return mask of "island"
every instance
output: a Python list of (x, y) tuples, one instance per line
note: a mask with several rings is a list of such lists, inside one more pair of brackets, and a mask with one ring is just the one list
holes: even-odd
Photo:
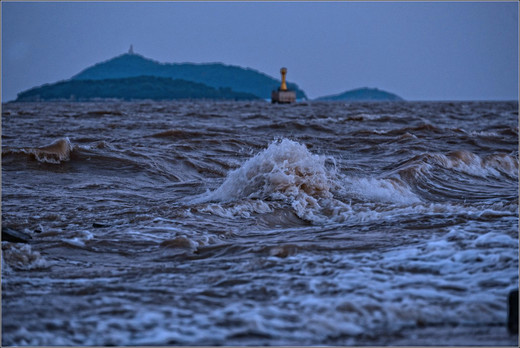
[(366, 88), (361, 88), (347, 91), (343, 93), (339, 94), (332, 95), (320, 97), (314, 100), (321, 101), (400, 101), (404, 100), (404, 99), (392, 93), (387, 92), (376, 88), (368, 88), (364, 87)]
[[(117, 79), (144, 76), (152, 76), (190, 81), (203, 84), (217, 89), (222, 88), (229, 88), (236, 92), (241, 92), (255, 95), (263, 99), (270, 99), (272, 90), (280, 86), (280, 81), (256, 70), (218, 63), (160, 63), (136, 53), (131, 48), (129, 52), (89, 67), (72, 77), (72, 80), (96, 80)], [(295, 83), (287, 83), (288, 88), (295, 91), (297, 99), (307, 99), (305, 94)]]
[(260, 99), (259, 97), (250, 93), (238, 92), (226, 87), (214, 88), (201, 83), (179, 79), (151, 76), (140, 76), (136, 77), (89, 80), (77, 79), (68, 80), (33, 88), (18, 94), (16, 102), (49, 101), (85, 101), (109, 99), (134, 100), (144, 99), (159, 100), (192, 99), (250, 100)]

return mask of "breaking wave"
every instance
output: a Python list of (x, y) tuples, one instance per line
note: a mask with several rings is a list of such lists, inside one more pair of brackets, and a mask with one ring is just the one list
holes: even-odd
[(230, 201), (239, 198), (254, 198), (272, 200), (288, 199), (293, 201), (299, 199), (304, 199), (312, 203), (315, 198), (332, 198), (331, 190), (334, 186), (335, 167), (329, 169), (325, 165), (325, 157), (311, 154), (304, 145), (287, 139), (271, 143), (267, 149), (247, 161), (238, 169), (231, 172), (221, 186), (209, 195), (208, 200)]
[(2, 263), (3, 271), (11, 271), (12, 269), (21, 270), (32, 270), (43, 269), (51, 267), (52, 263), (46, 260), (38, 251), (34, 251), (29, 244), (22, 244), (3, 242), (2, 245)]
[[(281, 201), (289, 203), (293, 208), (298, 216), (302, 218), (309, 218), (309, 214), (321, 207), (321, 201), (333, 199), (332, 191), (337, 184), (336, 177), (336, 169), (333, 159), (323, 156), (311, 154), (305, 146), (289, 139), (283, 139), (272, 143), (264, 150), (247, 161), (239, 168), (229, 173), (222, 185), (214, 191), (204, 194), (192, 202), (197, 203), (216, 201), (221, 202), (227, 202), (245, 199), (259, 199), (265, 201)], [(332, 165), (326, 165), (327, 160), (332, 160)]]
[(23, 154), (35, 159), (39, 162), (46, 163), (59, 164), (70, 160), (70, 157), (73, 150), (73, 146), (70, 141), (68, 137), (64, 137), (66, 138), (61, 138), (48, 145), (40, 147), (34, 148), (9, 148), (5, 149), (2, 153), (3, 156), (10, 155), (16, 155)]
[[(418, 202), (419, 198), (412, 193), (406, 183), (391, 179), (351, 178), (340, 175), (337, 171), (334, 158), (313, 154), (303, 144), (287, 139), (272, 142), (267, 148), (248, 160), (239, 168), (229, 173), (221, 186), (194, 199), (192, 203), (218, 202), (223, 203), (236, 202), (235, 205), (211, 203), (198, 211), (213, 213), (220, 216), (248, 216), (252, 213), (265, 213), (281, 207), (274, 202), (282, 202), (290, 205), (294, 212), (299, 218), (317, 223), (342, 220), (352, 216), (353, 212), (350, 203), (345, 203), (353, 194), (378, 201), (396, 203), (409, 203)], [(345, 195), (346, 199), (337, 199)]]
[[(427, 153), (415, 156), (403, 163), (398, 164), (380, 176), (348, 176), (338, 172), (334, 158), (310, 153), (306, 146), (287, 138), (272, 142), (268, 147), (245, 162), (239, 168), (229, 172), (223, 183), (216, 190), (197, 196), (191, 203), (206, 203), (203, 207), (196, 208), (197, 211), (224, 217), (248, 217), (252, 214), (273, 213), (287, 204), (299, 218), (315, 223), (340, 222), (353, 219), (363, 221), (384, 218), (383, 213), (391, 216), (393, 211), (430, 209), (430, 204), (443, 202), (453, 210), (453, 204), (468, 199), (478, 200), (486, 194), (487, 177), (518, 177), (518, 160), (515, 156), (506, 154), (494, 154), (482, 157), (467, 151), (455, 151), (447, 154)], [(455, 192), (450, 185), (451, 180), (463, 180), (462, 175), (469, 175), (482, 178), (482, 186), (468, 185)], [(494, 195), (498, 186), (495, 182), (487, 195)]]
[(439, 167), (478, 177), (500, 177), (505, 175), (514, 178), (518, 178), (518, 158), (514, 155), (499, 153), (489, 155), (482, 157), (471, 152), (462, 150), (460, 151), (453, 151), (447, 154), (435, 153), (427, 153), (415, 156), (403, 164), (410, 164), (415, 176), (429, 173), (435, 170)]

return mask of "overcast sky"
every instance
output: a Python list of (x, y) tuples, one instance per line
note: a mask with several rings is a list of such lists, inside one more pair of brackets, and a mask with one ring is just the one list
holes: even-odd
[(279, 79), (279, 67), (288, 67), (288, 80), (297, 83), (311, 99), (360, 87), (376, 87), (397, 94), (407, 100), (518, 100), (518, 2), (510, 2), (293, 2), (218, 2), (112, 2), (30, 3), (2, 2), (2, 101), (15, 100), (17, 93), (29, 88), (70, 78), (87, 67), (126, 52), (132, 43), (135, 52), (160, 62), (191, 62), (198, 63), (217, 62), (251, 68)]

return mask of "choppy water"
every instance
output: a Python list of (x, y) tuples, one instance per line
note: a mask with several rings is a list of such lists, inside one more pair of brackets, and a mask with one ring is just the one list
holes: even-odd
[(30, 244), (2, 242), (2, 344), (7, 345), (388, 345), (457, 344), (517, 345), (519, 336), (507, 333), (507, 293), (518, 286), (518, 103), (506, 103), (304, 103), (280, 106), (262, 102), (122, 103), (52, 103), (4, 104), (2, 115), (2, 227), (31, 234)]

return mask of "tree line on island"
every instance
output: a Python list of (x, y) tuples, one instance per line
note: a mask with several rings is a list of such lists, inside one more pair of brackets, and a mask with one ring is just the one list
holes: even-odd
[[(32, 88), (18, 94), (16, 102), (66, 100), (82, 101), (111, 99), (134, 100), (144, 99), (159, 100), (192, 99), (237, 100), (248, 100), (269, 99), (272, 91), (280, 86), (281, 81), (253, 69), (226, 65), (219, 63), (198, 64), (190, 63), (160, 63), (134, 53), (128, 53), (94, 65), (82, 71), (68, 80)], [(363, 88), (337, 95), (321, 97), (316, 100), (357, 100), (361, 101), (402, 100), (401, 98), (393, 94), (375, 89)], [(308, 99), (304, 91), (293, 83), (287, 83), (288, 88), (295, 91), (297, 99), (304, 100)]]
[(143, 99), (158, 100), (181, 99), (210, 99), (233, 100), (250, 100), (261, 99), (252, 94), (243, 92), (236, 92), (227, 87), (213, 88), (204, 84), (183, 80), (152, 76), (135, 77), (95, 80), (70, 80), (31, 89), (19, 94), (17, 101), (38, 101), (61, 100), (84, 101), (99, 99), (115, 99), (132, 100)]

